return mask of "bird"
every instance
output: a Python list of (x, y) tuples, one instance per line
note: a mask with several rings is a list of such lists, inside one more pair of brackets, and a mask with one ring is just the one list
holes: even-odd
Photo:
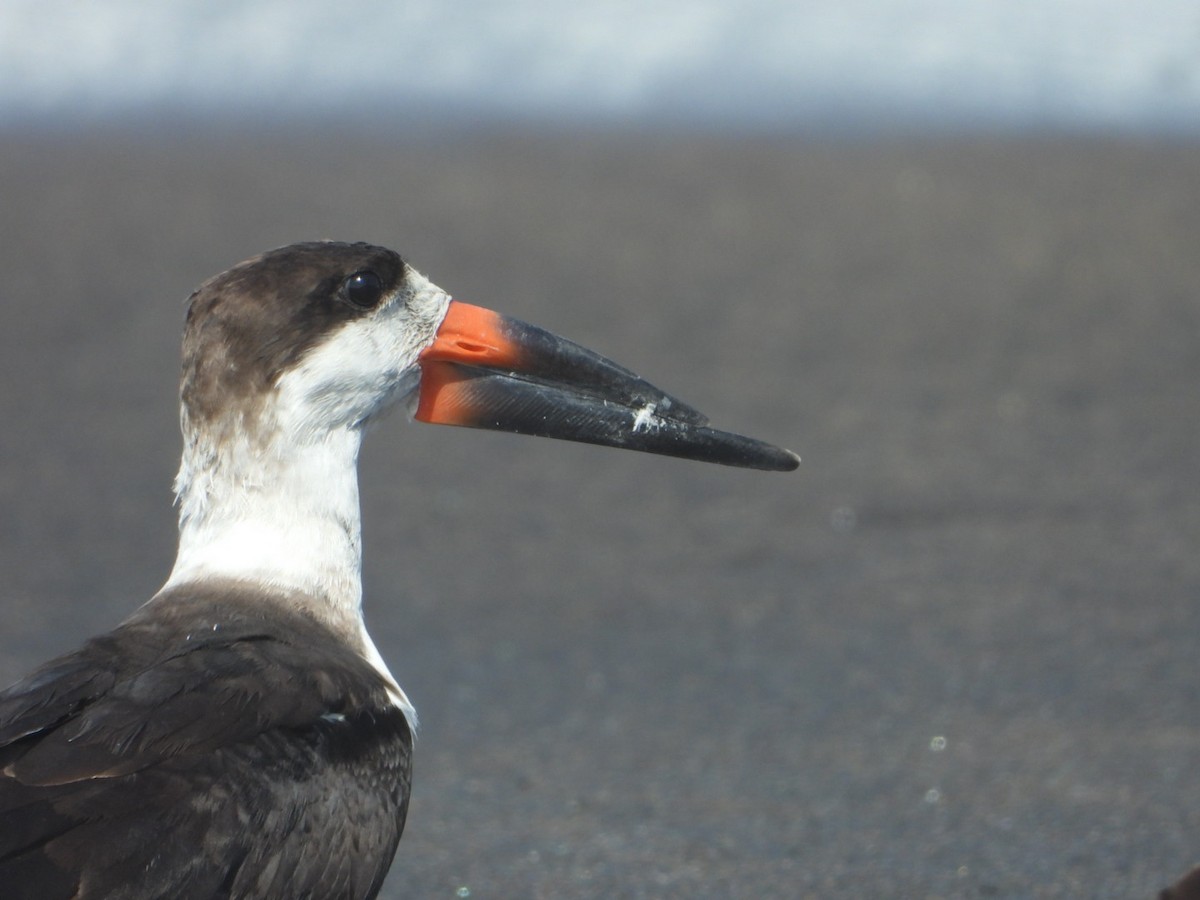
[(408, 810), (416, 713), (365, 628), (362, 614), (361, 543), (357, 457), (365, 427), (391, 408), (404, 406), (414, 420), (586, 442), (747, 468), (788, 472), (800, 463), (795, 453), (710, 426), (700, 412), (591, 350), (532, 325), (453, 299), (392, 250), (365, 243), (296, 243), (260, 254), (202, 283), (188, 299), (179, 390), (183, 456), (174, 485), (179, 523), (178, 555), (162, 589), (114, 628), (46, 664), (0, 693), (0, 895), (9, 900), (195, 898), (372, 898), (378, 894), (396, 853)]

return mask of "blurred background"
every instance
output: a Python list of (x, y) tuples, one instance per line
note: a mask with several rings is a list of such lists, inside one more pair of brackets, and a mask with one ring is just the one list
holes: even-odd
[(1200, 124), (1200, 11), (1183, 0), (1150, 0), (1135, 7), (1117, 0), (1019, 0), (1002, 4), (979, 0), (811, 0), (797, 4), (777, 0), (554, 3), (550, 1), (433, 3), (211, 2), (179, 0), (150, 9), (134, 0), (93, 3), (6, 0), (0, 7), (0, 118), (6, 122), (141, 118), (166, 112), (279, 119), (356, 113), (387, 124), (402, 120), (690, 126), (707, 130), (756, 129), (1035, 127), (1195, 133)]
[(573, 3), (0, 2), (0, 682), (119, 621), (158, 588), (173, 562), (179, 336), (187, 294), (205, 278), (267, 248), (305, 239), (367, 240), (391, 246), (455, 295), (539, 323), (609, 355), (707, 412), (716, 424), (794, 448), (805, 461), (793, 475), (754, 474), (575, 445), (385, 421), (367, 441), (362, 462), (367, 623), (422, 716), (412, 810), (385, 897), (1151, 897), (1200, 859), (1200, 740), (1195, 639), (1200, 630), (1200, 6), (1167, 0), (745, 2)]

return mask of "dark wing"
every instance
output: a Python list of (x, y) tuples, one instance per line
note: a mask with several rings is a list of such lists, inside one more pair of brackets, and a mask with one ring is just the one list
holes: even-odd
[(187, 600), (149, 607), (119, 628), (62, 657), (0, 694), (0, 897), (54, 898), (373, 897), (379, 891), (404, 825), (410, 779), (411, 735), (403, 713), (390, 701), (386, 683), (371, 666), (326, 630), (305, 618), (278, 610), (248, 615), (235, 605)]

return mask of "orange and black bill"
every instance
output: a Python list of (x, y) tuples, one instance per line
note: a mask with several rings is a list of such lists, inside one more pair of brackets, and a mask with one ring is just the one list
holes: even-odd
[(433, 343), (420, 354), (421, 378), (415, 419), (429, 423), (465, 426), (583, 442), (746, 468), (777, 471), (795, 470), (800, 460), (794, 453), (755, 439), (710, 428), (704, 415), (597, 353), (544, 330), (482, 308), (452, 300)]

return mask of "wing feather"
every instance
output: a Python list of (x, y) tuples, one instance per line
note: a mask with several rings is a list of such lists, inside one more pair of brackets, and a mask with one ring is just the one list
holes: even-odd
[(175, 598), (168, 608), (146, 608), (123, 626), (48, 664), (0, 695), (0, 896), (41, 898), (260, 897), (374, 897), (390, 864), (407, 813), (412, 737), (402, 712), (391, 703), (384, 680), (365, 660), (317, 623), (277, 608), (248, 614), (236, 605), (211, 598)]

